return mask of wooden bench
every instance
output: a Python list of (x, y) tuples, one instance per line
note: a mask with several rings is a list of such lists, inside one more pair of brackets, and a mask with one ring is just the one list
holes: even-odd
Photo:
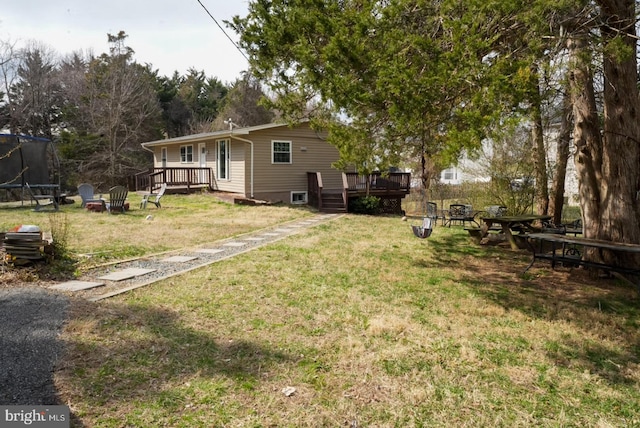
[[(489, 228), (486, 232), (480, 227), (468, 227), (463, 230), (468, 232), (473, 241), (477, 244), (487, 243), (495, 243), (504, 242), (506, 239), (502, 232), (502, 228)], [(495, 238), (499, 237), (499, 239)]]
[(483, 238), (484, 234), (481, 228), (479, 227), (468, 227), (463, 230), (467, 231), (475, 243), (479, 243), (482, 238)]
[(586, 260), (581, 257), (585, 248), (592, 248), (608, 250), (619, 253), (629, 253), (640, 254), (640, 245), (623, 243), (579, 237), (570, 237), (565, 235), (542, 233), (533, 233), (528, 235), (529, 248), (532, 253), (532, 260), (523, 273), (528, 271), (538, 259), (550, 261), (552, 268), (559, 264), (569, 267), (575, 267), (580, 266), (598, 269), (605, 271), (614, 272), (633, 277), (633, 279), (625, 278), (636, 285), (640, 292), (640, 267), (626, 266), (618, 266)]

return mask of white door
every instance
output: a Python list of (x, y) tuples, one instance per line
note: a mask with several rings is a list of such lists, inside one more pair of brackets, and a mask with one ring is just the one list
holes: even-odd
[[(199, 167), (202, 168), (206, 168), (207, 166), (207, 154), (206, 143), (199, 143)], [(204, 170), (200, 170), (200, 182), (202, 183), (206, 183), (208, 178), (207, 174)]]
[(217, 180), (229, 180), (230, 178), (229, 172), (230, 162), (230, 153), (229, 140), (217, 140)]
[(165, 147), (161, 148), (161, 160), (162, 168), (166, 168), (167, 166), (167, 149), (168, 148)]

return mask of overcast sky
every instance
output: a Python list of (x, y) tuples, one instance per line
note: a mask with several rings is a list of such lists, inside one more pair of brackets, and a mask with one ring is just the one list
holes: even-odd
[[(196, 0), (13, 0), (4, 2), (0, 9), (0, 40), (15, 42), (21, 47), (31, 39), (46, 44), (62, 55), (79, 50), (91, 50), (96, 56), (108, 51), (107, 34), (116, 34), (122, 29), (128, 36), (126, 44), (135, 51), (134, 58), (138, 63), (149, 63), (163, 75), (170, 76), (176, 70), (183, 74), (190, 68), (204, 71), (207, 76), (229, 83), (240, 77), (240, 73), (248, 68), (247, 61)], [(238, 36), (224, 25), (223, 20), (230, 20), (235, 15), (246, 16), (248, 0), (200, 0), (233, 40), (237, 42)]]

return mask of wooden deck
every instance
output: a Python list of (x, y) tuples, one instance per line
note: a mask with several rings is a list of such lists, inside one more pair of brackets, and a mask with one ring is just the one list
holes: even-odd
[(410, 193), (410, 173), (391, 173), (384, 175), (380, 173), (375, 173), (368, 175), (360, 175), (356, 173), (343, 173), (343, 189), (324, 189), (320, 173), (308, 172), (308, 179), (309, 204), (324, 212), (347, 212), (350, 199), (369, 195), (381, 198), (383, 213), (401, 214), (401, 200)]
[[(401, 203), (403, 198), (410, 193), (410, 173), (375, 173), (367, 175), (360, 175), (356, 173), (343, 173), (342, 188), (334, 189), (324, 189), (321, 173), (308, 171), (307, 176), (308, 204), (323, 212), (346, 212), (349, 204), (350, 199), (369, 195), (381, 198), (383, 213), (401, 214)], [(190, 193), (201, 189), (214, 190), (214, 177), (210, 168), (200, 168), (194, 167), (186, 168), (173, 167), (169, 168), (153, 168), (149, 171), (137, 174), (135, 178), (135, 192), (156, 192), (163, 183), (167, 183), (167, 193)]]
[(204, 189), (212, 189), (212, 174), (210, 168), (188, 167), (184, 168), (176, 167), (166, 168), (153, 168), (149, 171), (137, 174), (135, 177), (135, 190), (140, 191), (153, 192), (158, 190), (163, 183), (167, 183), (167, 193), (189, 193), (193, 191)]

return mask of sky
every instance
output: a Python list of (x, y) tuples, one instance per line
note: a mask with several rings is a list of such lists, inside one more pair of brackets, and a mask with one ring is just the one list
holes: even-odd
[(0, 41), (16, 43), (19, 48), (32, 41), (46, 45), (62, 56), (81, 50), (92, 53), (97, 56), (108, 51), (107, 34), (116, 34), (122, 30), (127, 34), (126, 45), (134, 50), (134, 60), (140, 63), (148, 63), (163, 76), (171, 76), (176, 69), (182, 75), (190, 68), (205, 72), (205, 76), (218, 78), (222, 83), (230, 83), (241, 76), (241, 72), (247, 70), (249, 63), (224, 33), (237, 43), (239, 37), (222, 22), (236, 15), (244, 16), (247, 12), (248, 0), (200, 0), (226, 32), (221, 30), (197, 0), (11, 0), (0, 6)]

